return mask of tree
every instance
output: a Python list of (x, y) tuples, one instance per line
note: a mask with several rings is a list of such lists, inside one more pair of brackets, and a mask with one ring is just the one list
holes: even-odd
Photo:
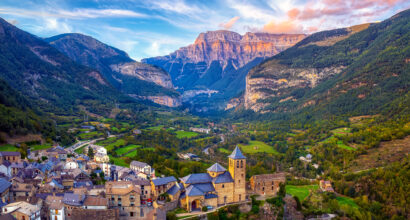
[(285, 197), (286, 195), (286, 190), (285, 186), (287, 186), (283, 183), (280, 183), (279, 187), (280, 185), (280, 188), (278, 194), (278, 196)]
[(87, 154), (90, 159), (93, 159), (94, 157), (94, 152), (92, 148), (90, 147), (88, 147), (88, 154)]

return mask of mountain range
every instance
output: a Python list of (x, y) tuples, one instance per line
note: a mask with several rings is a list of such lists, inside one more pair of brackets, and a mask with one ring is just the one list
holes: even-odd
[(78, 63), (97, 70), (105, 77), (110, 84), (123, 93), (135, 98), (148, 99), (158, 104), (165, 105), (171, 107), (175, 107), (180, 105), (179, 94), (173, 89), (173, 85), (169, 74), (159, 67), (135, 61), (129, 57), (127, 53), (118, 49), (105, 44), (89, 36), (73, 33), (54, 36), (44, 40), (73, 60)]
[(292, 46), (304, 38), (305, 34), (288, 34), (246, 33), (244, 36), (231, 31), (222, 30), (218, 31), (210, 31), (200, 34), (192, 45), (183, 47), (167, 56), (155, 57), (141, 60), (143, 62), (159, 66), (170, 73), (173, 82), (177, 89), (183, 93), (183, 100), (192, 103), (197, 110), (201, 111), (210, 108), (223, 109), (226, 101), (244, 91), (245, 87), (245, 78), (248, 71), (266, 58), (274, 55)]

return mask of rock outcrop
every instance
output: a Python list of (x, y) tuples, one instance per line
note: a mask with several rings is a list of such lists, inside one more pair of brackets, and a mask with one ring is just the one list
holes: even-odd
[(282, 97), (278, 102), (296, 101), (296, 98), (291, 96), (286, 96), (291, 89), (304, 88), (314, 88), (318, 83), (327, 78), (340, 73), (345, 68), (342, 66), (327, 67), (322, 69), (316, 68), (291, 68), (272, 61), (274, 62), (269, 62), (262, 65), (262, 69), (258, 69), (258, 71), (252, 70), (248, 75), (246, 79), (246, 88), (244, 98), (244, 102), (245, 108), (254, 110), (255, 111), (259, 111), (269, 104), (269, 102), (260, 102), (258, 101), (274, 97)]

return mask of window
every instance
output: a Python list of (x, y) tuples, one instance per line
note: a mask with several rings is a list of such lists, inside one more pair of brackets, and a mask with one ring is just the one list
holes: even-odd
[(130, 212), (130, 216), (133, 217), (134, 216), (134, 212)]
[(57, 216), (58, 214), (58, 210), (56, 208), (55, 213)]
[(241, 201), (241, 195), (239, 195), (239, 201)]
[(241, 159), (241, 168), (243, 168), (243, 161)]
[(222, 188), (224, 188), (224, 184), (222, 184)]
[(244, 174), (242, 172), (241, 176), (244, 177)]
[(237, 168), (239, 168), (239, 161), (237, 161)]
[(58, 219), (56, 215), (55, 218), (55, 220), (57, 220)]
[(266, 189), (263, 187), (262, 190), (263, 191)]
[(273, 192), (274, 188), (272, 185), (272, 190)]
[(238, 183), (240, 183), (240, 180), (238, 180)]

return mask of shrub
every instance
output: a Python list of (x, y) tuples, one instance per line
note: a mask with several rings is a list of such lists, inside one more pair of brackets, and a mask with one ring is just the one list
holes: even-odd
[(207, 206), (203, 206), (202, 209), (203, 212), (207, 212), (208, 210)]

